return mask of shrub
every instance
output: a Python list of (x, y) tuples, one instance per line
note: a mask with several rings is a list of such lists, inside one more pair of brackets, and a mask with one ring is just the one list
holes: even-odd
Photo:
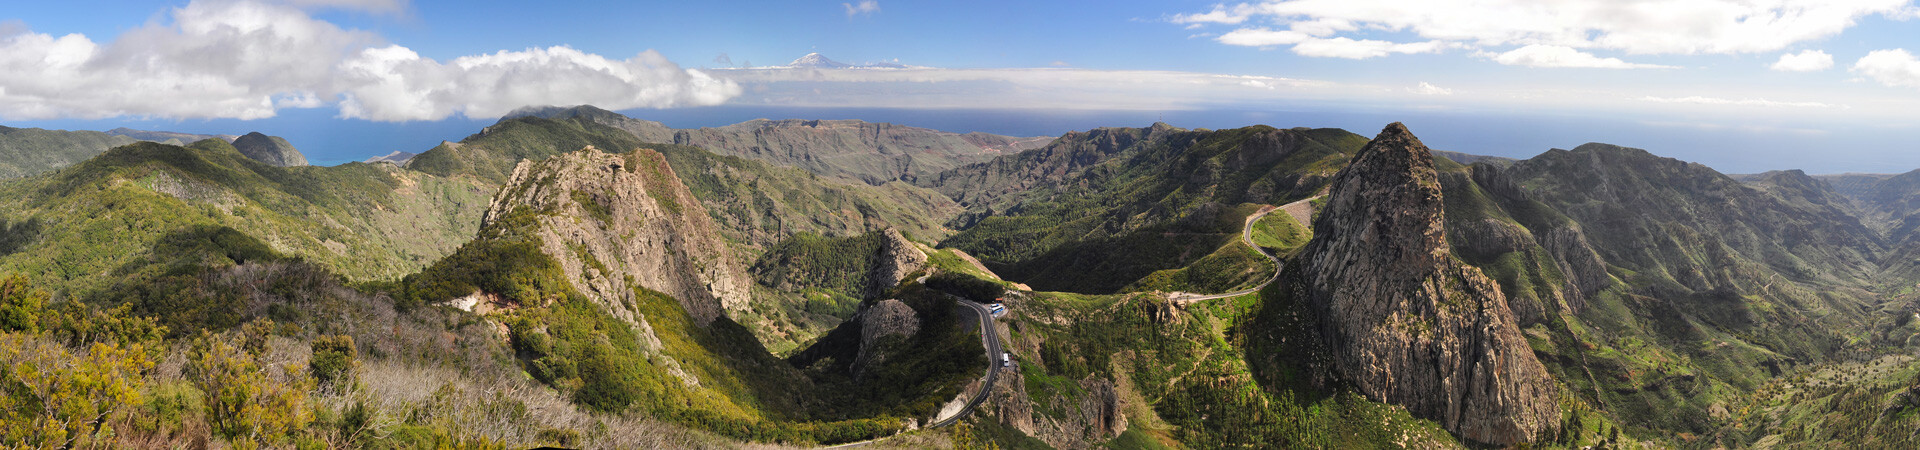
[(31, 287), (25, 278), (18, 275), (12, 275), (0, 280), (0, 331), (22, 331), (30, 333), (38, 331), (39, 312), (43, 307), (46, 300), (46, 294)]
[(323, 336), (315, 339), (311, 344), (312, 354), (309, 364), (310, 373), (319, 384), (331, 386), (339, 382), (350, 382), (354, 369), (357, 365), (357, 348), (351, 336), (345, 335)]
[(218, 433), (237, 440), (275, 442), (290, 432), (303, 428), (312, 420), (312, 411), (306, 404), (308, 381), (304, 375), (282, 368), (281, 377), (275, 377), (259, 365), (253, 356), (221, 339), (202, 333), (188, 362), (187, 373), (197, 387), (204, 392), (203, 401), (209, 421)]

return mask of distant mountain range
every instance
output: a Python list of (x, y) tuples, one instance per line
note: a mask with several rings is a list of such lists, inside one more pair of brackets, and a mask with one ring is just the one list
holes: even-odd
[(784, 67), (791, 68), (822, 69), (865, 69), (869, 68), (890, 69), (904, 69), (910, 67), (895, 63), (882, 63), (848, 64), (832, 60), (818, 53), (809, 53), (789, 63)]
[(139, 140), (182, 145), (207, 139), (220, 139), (230, 143), (241, 137), (234, 135), (212, 135), (159, 131), (136, 130), (124, 127), (120, 127), (104, 132), (111, 135), (124, 136)]
[[(0, 179), (24, 177), (68, 166), (104, 152), (111, 148), (136, 142), (145, 141), (182, 145), (209, 139), (232, 143), (241, 137), (230, 135), (204, 135), (159, 131), (136, 130), (123, 127), (104, 132), (48, 130), (33, 128), (13, 128), (0, 126)], [(302, 165), (306, 164), (305, 158), (282, 138), (261, 136), (273, 146), (271, 150), (262, 150), (261, 156), (276, 161), (297, 162)], [(266, 148), (251, 144), (249, 148)]]
[(507, 118), (532, 116), (553, 119), (581, 118), (628, 132), (645, 142), (695, 146), (720, 154), (762, 160), (778, 165), (794, 166), (827, 176), (846, 177), (874, 184), (897, 180), (910, 181), (962, 165), (986, 161), (997, 156), (1045, 146), (1053, 137), (1011, 137), (978, 132), (961, 134), (908, 126), (852, 120), (775, 120), (759, 119), (720, 127), (688, 129), (672, 129), (656, 122), (634, 119), (591, 106), (522, 108)]

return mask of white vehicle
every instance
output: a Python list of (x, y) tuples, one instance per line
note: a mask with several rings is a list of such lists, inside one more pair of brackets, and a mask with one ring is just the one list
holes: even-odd
[(1011, 367), (1011, 357), (1010, 353), (1003, 352), (1002, 363), (1002, 367)]
[(998, 315), (1005, 312), (1006, 308), (1004, 304), (998, 303), (994, 303), (988, 306), (991, 314)]

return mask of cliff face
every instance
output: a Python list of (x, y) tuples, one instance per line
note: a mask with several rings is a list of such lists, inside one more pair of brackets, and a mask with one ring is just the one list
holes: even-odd
[(871, 298), (885, 295), (904, 280), (907, 275), (925, 266), (930, 258), (896, 229), (888, 228), (882, 232), (882, 239), (877, 258), (869, 272), (867, 291), (867, 296)]
[(251, 159), (268, 164), (282, 167), (301, 166), (309, 165), (307, 159), (285, 139), (275, 136), (270, 136), (257, 132), (251, 132), (232, 141), (232, 145), (244, 155)]
[(920, 330), (920, 321), (914, 310), (900, 300), (887, 299), (875, 302), (861, 312), (853, 319), (860, 324), (860, 336), (859, 347), (853, 367), (857, 377), (866, 373), (870, 368), (877, 367), (887, 359), (890, 354), (900, 350), (901, 344)]
[(1317, 234), (1288, 269), (1293, 291), (1302, 294), (1319, 321), (1318, 334), (1327, 346), (1331, 372), (1322, 383), (1346, 383), (1372, 399), (1405, 406), (1416, 416), (1432, 419), (1466, 439), (1494, 445), (1509, 445), (1551, 436), (1559, 418), (1554, 384), (1521, 335), (1515, 318), (1498, 286), (1479, 270), (1454, 258), (1445, 236), (1441, 186), (1428, 149), (1403, 126), (1395, 122), (1365, 147), (1333, 179), (1325, 207), (1313, 226)]
[[(607, 305), (631, 302), (635, 285), (665, 293), (677, 299), (698, 324), (706, 324), (728, 311), (738, 311), (749, 306), (751, 281), (723, 242), (705, 209), (680, 181), (661, 154), (645, 148), (626, 154), (608, 154), (590, 148), (560, 155), (541, 161), (522, 161), (490, 207), (482, 226), (522, 206), (555, 213), (540, 216), (540, 232), (547, 253), (560, 262), (568, 278), (581, 292)], [(608, 311), (624, 311), (618, 307), (607, 307)]]

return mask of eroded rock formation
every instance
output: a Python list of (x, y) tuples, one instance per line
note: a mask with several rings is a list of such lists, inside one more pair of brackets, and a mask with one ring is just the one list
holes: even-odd
[(1294, 292), (1303, 294), (1319, 323), (1317, 334), (1331, 354), (1321, 383), (1348, 385), (1372, 399), (1405, 406), (1415, 415), (1434, 420), (1465, 439), (1493, 445), (1510, 445), (1551, 436), (1559, 420), (1555, 386), (1524, 340), (1502, 292), (1492, 280), (1452, 255), (1445, 236), (1442, 193), (1429, 150), (1400, 123), (1389, 125), (1333, 179), (1324, 209), (1313, 226), (1317, 234), (1288, 269)]

